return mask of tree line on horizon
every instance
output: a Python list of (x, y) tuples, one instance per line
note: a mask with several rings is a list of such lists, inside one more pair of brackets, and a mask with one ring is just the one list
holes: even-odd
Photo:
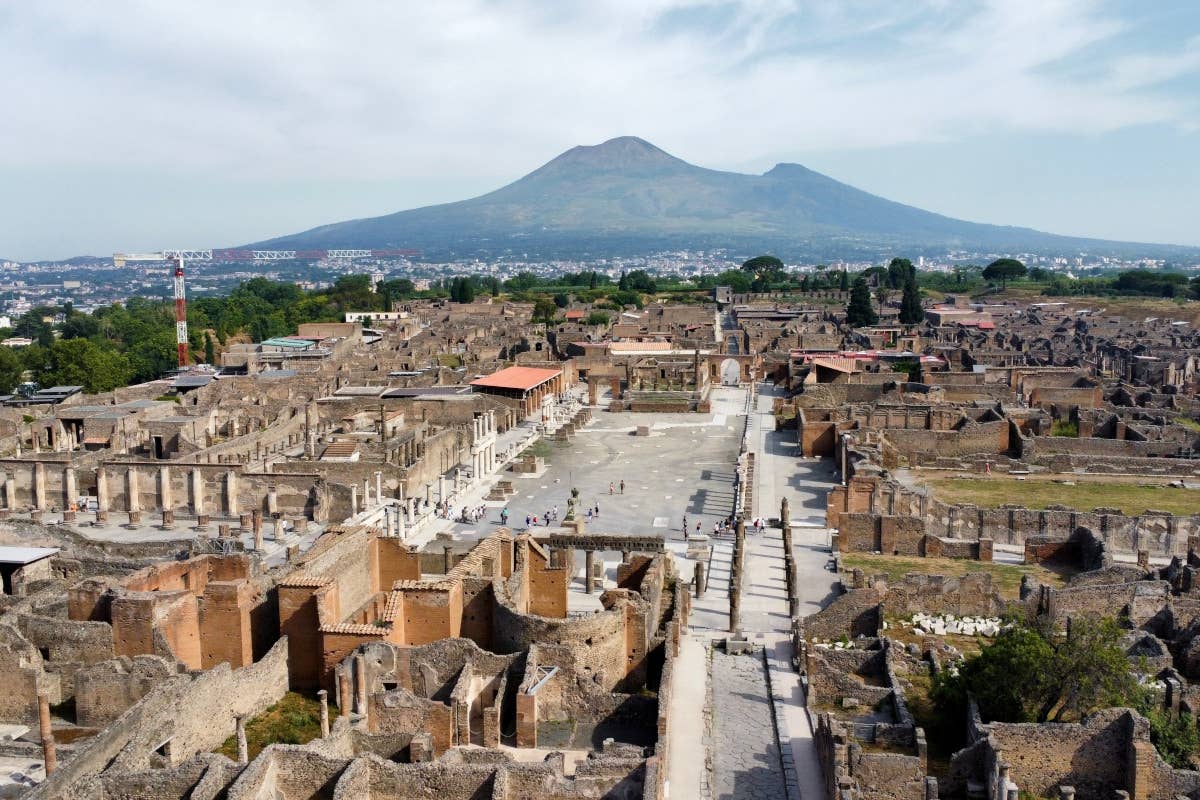
[[(1072, 278), (1038, 268), (1028, 269), (1015, 259), (999, 259), (982, 268), (966, 266), (949, 273), (918, 271), (909, 259), (899, 257), (856, 273), (823, 267), (801, 274), (790, 272), (780, 258), (766, 254), (747, 259), (740, 268), (694, 277), (656, 273), (643, 269), (625, 271), (616, 280), (598, 271), (565, 272), (553, 278), (524, 271), (505, 280), (485, 275), (460, 275), (434, 282), (427, 290), (418, 291), (410, 279), (392, 279), (373, 285), (368, 274), (342, 276), (330, 286), (307, 291), (292, 283), (255, 278), (240, 283), (226, 295), (194, 297), (188, 304), (189, 344), (194, 360), (215, 363), (217, 352), (235, 340), (259, 341), (295, 332), (300, 323), (339, 321), (347, 311), (389, 311), (396, 302), (426, 298), (468, 303), (489, 295), (533, 304), (535, 322), (553, 323), (570, 304), (590, 307), (583, 324), (606, 325), (626, 307), (642, 308), (648, 297), (658, 296), (685, 303), (707, 302), (706, 293), (716, 286), (730, 286), (735, 293), (848, 291), (847, 320), (853, 326), (876, 324), (883, 297), (900, 290), (902, 324), (920, 324), (922, 292), (982, 292), (1026, 284), (1049, 296), (1118, 295), (1200, 299), (1200, 280), (1177, 272), (1133, 270), (1102, 277)], [(86, 315), (70, 305), (37, 307), (20, 316), (0, 337), (26, 337), (33, 343), (25, 348), (0, 347), (0, 392), (7, 393), (27, 379), (42, 385), (80, 385), (91, 394), (162, 377), (177, 365), (173, 302), (134, 296)]]

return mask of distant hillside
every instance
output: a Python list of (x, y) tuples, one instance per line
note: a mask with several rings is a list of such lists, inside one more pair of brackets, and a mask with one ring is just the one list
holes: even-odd
[(1058, 236), (1029, 229), (966, 222), (880, 198), (796, 164), (780, 164), (761, 175), (716, 171), (689, 164), (636, 137), (620, 137), (599, 145), (574, 147), (523, 178), (478, 198), (327, 225), (253, 245), (268, 248), (420, 247), (429, 255), (518, 252), (582, 256), (688, 247), (759, 251), (770, 248), (783, 255), (843, 256), (903, 246), (938, 251), (953, 248), (988, 251), (1089, 252), (1196, 253), (1196, 249), (1154, 245), (1135, 245)]

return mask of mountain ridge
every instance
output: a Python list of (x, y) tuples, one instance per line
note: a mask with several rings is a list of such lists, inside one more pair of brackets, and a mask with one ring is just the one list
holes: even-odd
[(715, 170), (691, 164), (637, 136), (621, 136), (598, 144), (574, 146), (515, 181), (473, 198), (325, 225), (250, 245), (278, 249), (336, 247), (419, 247), (428, 254), (491, 255), (515, 251), (563, 255), (618, 254), (680, 248), (773, 249), (783, 255), (848, 256), (903, 247), (1015, 252), (1022, 251), (1134, 250), (1148, 254), (1159, 250), (1200, 252), (1194, 248), (1065, 237), (1028, 228), (964, 221), (873, 195), (799, 164), (781, 162), (760, 175)]

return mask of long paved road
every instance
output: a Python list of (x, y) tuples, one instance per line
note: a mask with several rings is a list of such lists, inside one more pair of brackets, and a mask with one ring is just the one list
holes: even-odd
[[(778, 528), (749, 538), (740, 626), (747, 637), (763, 648), (761, 656), (728, 657), (714, 652), (710, 666), (704, 662), (710, 640), (725, 636), (720, 623), (727, 625), (727, 595), (714, 570), (710, 593), (694, 605), (693, 630), (685, 642), (677, 664), (671, 714), (673, 749), (670, 764), (670, 797), (684, 798), (821, 800), (824, 790), (800, 683), (790, 664), (792, 654), (783, 562), (783, 546)], [(811, 613), (832, 599), (835, 577), (828, 569), (828, 532), (825, 526), (825, 497), (835, 478), (829, 461), (800, 460), (794, 431), (775, 432), (772, 411), (773, 387), (764, 386), (750, 414), (748, 436), (756, 458), (754, 505), (748, 516), (778, 517), (781, 498), (788, 497), (803, 614)], [(710, 736), (695, 726), (695, 707), (709, 700)], [(704, 758), (713, 772), (710, 787), (706, 771), (696, 768)]]

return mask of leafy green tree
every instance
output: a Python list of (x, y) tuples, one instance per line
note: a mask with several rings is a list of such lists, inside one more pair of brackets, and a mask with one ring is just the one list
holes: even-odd
[(159, 378), (171, 369), (177, 366), (178, 356), (174, 332), (169, 330), (161, 330), (149, 336), (136, 341), (126, 349), (126, 356), (132, 371), (131, 382), (142, 382)]
[(375, 310), (378, 297), (373, 290), (371, 279), (369, 275), (349, 275), (338, 278), (329, 292), (330, 299), (340, 312), (371, 310)]
[(557, 308), (564, 309), (570, 304), (569, 296), (564, 293), (560, 292), (554, 294), (552, 299)]
[(21, 315), (14, 324), (13, 331), (16, 336), (30, 339), (44, 347), (49, 347), (54, 341), (53, 325), (45, 319), (57, 313), (56, 309), (49, 307), (36, 307)]
[(104, 348), (87, 339), (56, 340), (49, 349), (47, 363), (37, 379), (43, 386), (56, 385), (81, 385), (88, 394), (106, 392), (129, 384), (133, 376), (133, 370), (127, 357), (114, 349)]
[(532, 316), (534, 322), (550, 323), (555, 319), (558, 309), (551, 299), (544, 297), (540, 297), (535, 301)]
[(984, 720), (1013, 722), (1073, 720), (1103, 708), (1137, 702), (1137, 687), (1121, 642), (1122, 632), (1112, 618), (1073, 617), (1069, 633), (1063, 635), (1049, 629), (1018, 625), (1004, 631), (955, 673), (947, 672), (940, 675), (934, 686), (933, 699), (943, 713), (956, 714), (964, 708), (967, 695), (975, 697)]
[(518, 291), (527, 290), (537, 285), (539, 281), (538, 277), (534, 274), (525, 270), (505, 281), (505, 288), (514, 291)]
[(593, 311), (585, 318), (585, 324), (591, 326), (607, 326), (610, 321), (610, 317), (606, 313), (598, 311)]
[(850, 286), (849, 272), (843, 269), (840, 274), (839, 283), (839, 290), (844, 292), (849, 290)]
[(903, 287), (903, 292), (899, 320), (903, 325), (917, 325), (925, 318), (915, 274), (906, 277)]
[(628, 273), (623, 273), (619, 281), (618, 286), (619, 290), (646, 293), (653, 293), (657, 291), (657, 285), (654, 279), (644, 270), (635, 270)]
[(777, 257), (770, 255), (761, 255), (751, 258), (742, 264), (742, 270), (752, 276), (755, 281), (763, 286), (781, 282), (786, 276), (784, 263)]
[(916, 272), (915, 268), (909, 259), (896, 257), (892, 259), (887, 268), (887, 287), (893, 289), (900, 289), (911, 275), (915, 280)]
[(1027, 275), (1027, 270), (1024, 264), (1016, 259), (1008, 258), (1001, 258), (994, 261), (983, 270), (982, 277), (989, 282), (999, 281), (1004, 289), (1010, 280), (1017, 280)]
[(850, 299), (846, 310), (847, 314), (847, 323), (852, 327), (859, 327), (873, 325), (879, 321), (871, 301), (870, 291), (866, 279), (860, 276), (852, 284)]
[(734, 293), (741, 294), (751, 291), (752, 278), (747, 273), (740, 270), (726, 270), (716, 276), (712, 286), (728, 285)]
[(22, 376), (26, 367), (21, 358), (11, 347), (0, 346), (0, 393), (10, 393), (16, 386), (22, 382)]

